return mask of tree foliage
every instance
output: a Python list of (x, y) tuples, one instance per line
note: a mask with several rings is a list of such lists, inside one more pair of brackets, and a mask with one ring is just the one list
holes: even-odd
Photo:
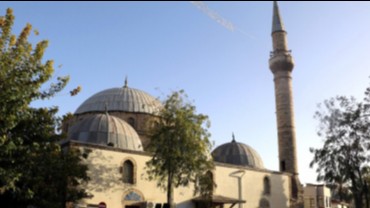
[(345, 185), (336, 183), (325, 184), (331, 191), (331, 198), (337, 200), (338, 200), (341, 202), (351, 203), (352, 199), (353, 201), (353, 196), (351, 191), (350, 190), (348, 185), (346, 183)]
[[(364, 177), (369, 171), (369, 165), (370, 131), (369, 92), (369, 87), (365, 93), (365, 99), (361, 102), (356, 101), (353, 97), (338, 96), (324, 101), (323, 106), (319, 105), (319, 110), (314, 114), (320, 123), (318, 133), (323, 139), (324, 145), (320, 148), (310, 148), (310, 151), (315, 155), (310, 165), (312, 168), (315, 164), (318, 175), (318, 180), (333, 184), (337, 184), (339, 194), (348, 185), (355, 201), (356, 208), (362, 207), (362, 203), (368, 199), (366, 193), (368, 188)], [(363, 199), (366, 195), (366, 200)]]
[(210, 124), (207, 116), (202, 114), (197, 114), (195, 106), (185, 100), (186, 96), (183, 91), (173, 93), (164, 101), (163, 108), (159, 113), (159, 118), (154, 121), (152, 131), (151, 142), (149, 145), (148, 150), (153, 153), (152, 159), (147, 162), (147, 171), (150, 180), (157, 180), (157, 185), (167, 190), (168, 203), (173, 208), (173, 189), (180, 186), (186, 186), (194, 182), (196, 192), (200, 192), (204, 195), (209, 195), (213, 188), (213, 181), (209, 182), (205, 177), (208, 171), (212, 170), (214, 166), (210, 154), (212, 144), (209, 139), (210, 135), (207, 130)]
[(37, 43), (34, 48), (28, 40), (33, 27), (29, 24), (25, 26), (18, 37), (11, 33), (14, 20), (12, 9), (7, 9), (5, 17), (0, 18), (0, 149), (0, 200), (3, 207), (24, 207), (31, 205), (42, 207), (65, 207), (65, 202), (69, 200), (76, 200), (87, 195), (84, 190), (78, 188), (78, 184), (88, 180), (86, 173), (87, 166), (80, 164), (81, 159), (79, 153), (75, 151), (63, 152), (58, 142), (62, 139), (61, 135), (56, 135), (55, 131), (60, 119), (56, 116), (57, 108), (30, 108), (30, 103), (36, 100), (50, 98), (63, 89), (67, 83), (70, 77), (58, 77), (56, 82), (51, 84), (46, 90), (39, 90), (51, 78), (54, 70), (52, 60), (43, 61), (44, 53), (48, 45), (48, 41), (44, 40)]

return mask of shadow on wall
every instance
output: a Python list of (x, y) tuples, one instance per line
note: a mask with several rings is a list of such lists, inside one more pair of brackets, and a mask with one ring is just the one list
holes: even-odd
[(119, 165), (111, 162), (115, 159), (111, 156), (107, 156), (102, 153), (102, 151), (96, 150), (90, 153), (87, 160), (87, 163), (89, 167), (89, 175), (91, 179), (87, 186), (89, 190), (97, 192), (101, 192), (121, 190), (121, 192), (124, 188), (124, 184), (123, 184), (121, 175), (119, 172)]
[[(257, 208), (266, 208), (277, 207), (284, 208), (284, 207), (288, 208), (289, 199), (286, 194), (286, 189), (285, 191), (284, 184), (288, 182), (284, 179), (282, 175), (271, 175), (276, 177), (271, 177), (270, 175), (266, 175), (263, 180), (263, 190), (260, 197), (259, 204)], [(289, 190), (287, 194), (290, 194)]]

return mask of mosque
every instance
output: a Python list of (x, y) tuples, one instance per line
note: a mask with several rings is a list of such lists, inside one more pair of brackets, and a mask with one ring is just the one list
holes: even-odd
[[(166, 192), (158, 188), (155, 181), (146, 180), (145, 163), (151, 159), (151, 154), (145, 151), (150, 139), (146, 122), (156, 117), (156, 113), (162, 104), (152, 96), (143, 91), (129, 87), (126, 79), (124, 86), (104, 90), (93, 95), (81, 104), (75, 112), (72, 120), (65, 125), (68, 135), (68, 143), (70, 148), (79, 148), (83, 151), (89, 150), (90, 154), (86, 161), (89, 167), (89, 175), (91, 180), (85, 187), (94, 197), (85, 199), (73, 206), (80, 208), (106, 207), (111, 208), (157, 208), (166, 207)], [(302, 188), (298, 176), (292, 90), (292, 73), (294, 62), (287, 45), (287, 35), (279, 12), (278, 5), (274, 1), (272, 33), (273, 50), (270, 55), (269, 65), (274, 77), (275, 87), (278, 144), (279, 154), (279, 171), (269, 170), (264, 167), (262, 158), (253, 148), (232, 138), (230, 142), (221, 145), (215, 148), (212, 153), (215, 164), (215, 168), (211, 175), (217, 186), (214, 191), (212, 198), (212, 207), (266, 208), (273, 207), (283, 208), (294, 207), (302, 207)], [(202, 198), (193, 195), (193, 186), (176, 188), (174, 197), (177, 208), (186, 208), (201, 207)]]

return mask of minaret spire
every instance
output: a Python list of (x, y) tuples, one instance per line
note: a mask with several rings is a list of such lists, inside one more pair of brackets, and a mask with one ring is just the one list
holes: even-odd
[[(279, 9), (277, 2), (278, 1), (274, 1), (273, 8), (272, 30), (272, 33), (271, 33), (273, 41), (273, 51), (271, 55), (272, 56), (277, 55), (277, 53), (285, 53), (287, 56), (288, 54), (291, 59), (290, 52), (288, 49), (287, 38), (287, 34), (280, 14)], [(292, 70), (294, 64), (293, 59), (289, 62), (293, 65), (289, 67), (291, 71)]]
[(273, 8), (273, 18), (272, 29), (272, 33), (280, 31), (285, 31), (284, 25), (282, 21), (282, 18), (281, 18), (279, 10), (277, 1), (274, 1)]

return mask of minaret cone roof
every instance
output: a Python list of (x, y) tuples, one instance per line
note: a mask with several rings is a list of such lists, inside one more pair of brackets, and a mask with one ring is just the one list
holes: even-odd
[(284, 25), (281, 17), (280, 14), (278, 6), (277, 1), (274, 1), (273, 12), (273, 18), (272, 29), (272, 33), (280, 31), (285, 31)]

